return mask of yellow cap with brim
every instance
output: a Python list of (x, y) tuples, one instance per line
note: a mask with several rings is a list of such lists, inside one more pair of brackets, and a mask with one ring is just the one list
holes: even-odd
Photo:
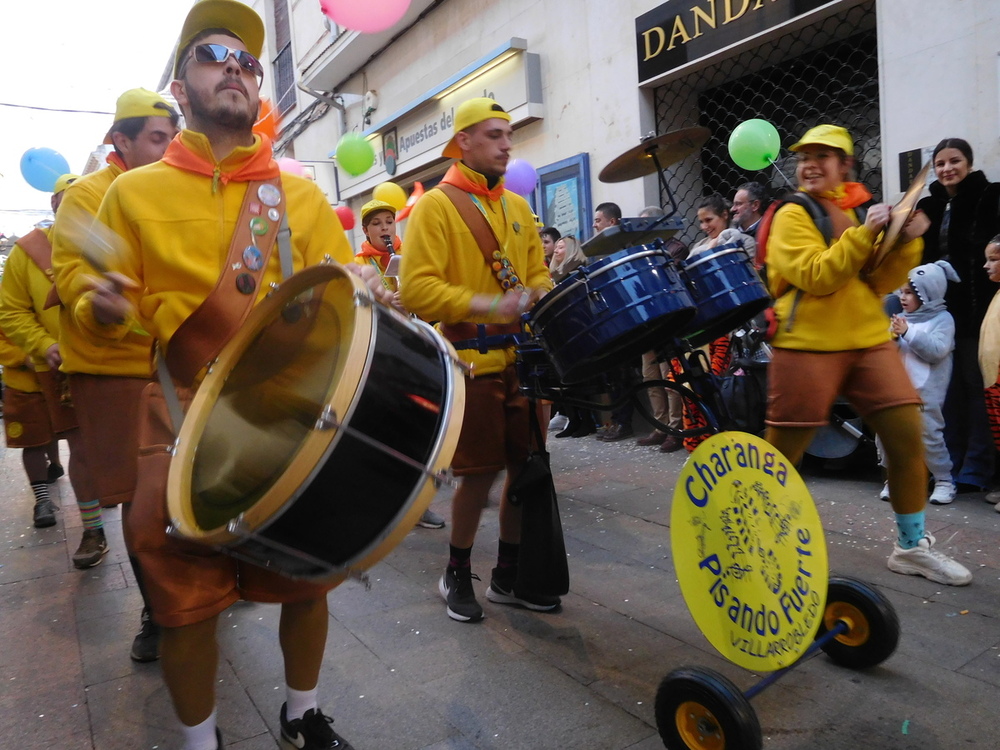
[(75, 180), (79, 179), (80, 176), (75, 174), (64, 174), (56, 180), (53, 190), (53, 195), (58, 195), (69, 187)]
[(822, 124), (810, 129), (801, 137), (799, 141), (790, 147), (790, 151), (800, 151), (805, 145), (824, 145), (840, 149), (848, 156), (854, 156), (854, 144), (849, 132), (843, 127), (827, 124)]
[(380, 211), (390, 211), (395, 217), (396, 211), (394, 206), (384, 201), (376, 200), (371, 200), (363, 205), (361, 211), (361, 219), (362, 225), (364, 225), (368, 216)]
[[(485, 97), (471, 99), (461, 104), (456, 111), (454, 126), (454, 133), (457, 134), (470, 127), (486, 120), (496, 118), (511, 122), (511, 117), (495, 100)], [(454, 135), (443, 150), (442, 155), (447, 158), (461, 158), (461, 151)]]
[(264, 42), (264, 25), (259, 15), (247, 5), (237, 0), (199, 0), (190, 10), (183, 25), (175, 58), (173, 73), (176, 79), (181, 61), (180, 55), (186, 52), (188, 46), (197, 35), (209, 29), (225, 29), (240, 39), (252, 55), (260, 59)]
[[(128, 118), (157, 116), (164, 117), (169, 117), (175, 112), (169, 104), (160, 94), (143, 88), (137, 88), (126, 91), (117, 100), (113, 125)], [(106, 135), (103, 144), (112, 144), (112, 127)]]

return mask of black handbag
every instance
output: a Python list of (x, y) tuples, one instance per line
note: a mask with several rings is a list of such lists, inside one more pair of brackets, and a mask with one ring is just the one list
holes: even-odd
[(561, 522), (550, 464), (550, 455), (545, 449), (535, 406), (533, 401), (530, 410), (531, 427), (536, 439), (536, 448), (530, 452), (524, 466), (509, 488), (508, 499), (511, 504), (522, 509), (521, 534), (515, 591), (545, 596), (563, 596), (569, 591), (569, 571)]

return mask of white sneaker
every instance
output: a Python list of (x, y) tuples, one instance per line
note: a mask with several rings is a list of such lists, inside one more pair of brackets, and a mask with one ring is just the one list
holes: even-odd
[(952, 503), (956, 495), (956, 485), (950, 481), (946, 480), (935, 480), (934, 488), (929, 498), (930, 503), (936, 505), (944, 505)]
[(992, 491), (987, 493), (984, 497), (985, 502), (996, 505), (996, 504), (1000, 503), (1000, 491)]
[(551, 419), (548, 426), (548, 432), (558, 432), (566, 429), (569, 423), (569, 419), (566, 415), (560, 414), (556, 414)]
[(889, 486), (887, 480), (884, 484), (882, 489), (879, 494), (879, 499), (882, 501), (889, 502), (890, 500)]
[(894, 544), (894, 549), (888, 560), (888, 568), (894, 572), (906, 575), (919, 575), (935, 582), (947, 585), (960, 586), (969, 584), (973, 578), (971, 572), (958, 562), (933, 548), (934, 537), (928, 533), (913, 549), (902, 549), (897, 540)]

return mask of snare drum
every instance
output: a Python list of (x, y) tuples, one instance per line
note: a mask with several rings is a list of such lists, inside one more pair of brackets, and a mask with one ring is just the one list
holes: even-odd
[(561, 282), (528, 313), (529, 328), (538, 338), (564, 383), (577, 383), (612, 369), (626, 359), (655, 348), (671, 330), (675, 336), (695, 314), (694, 303), (681, 276), (659, 239), (650, 244), (627, 249), (613, 254), (592, 265), (579, 268)]
[(369, 567), (387, 554), (414, 526), (431, 501), (441, 472), (448, 467), (458, 441), (464, 409), (464, 379), (452, 348), (434, 329), (374, 303), (360, 278), (333, 264), (309, 268), (292, 276), (254, 310), (211, 368), (199, 389), (181, 427), (168, 477), (168, 505), (173, 533), (293, 578), (330, 579)]
[(585, 398), (606, 392), (608, 388), (602, 377), (567, 386), (563, 384), (542, 346), (537, 340), (530, 339), (517, 345), (515, 366), (518, 376), (520, 393), (528, 398), (537, 399), (557, 400), (566, 396)]
[(687, 325), (681, 335), (694, 346), (704, 345), (734, 330), (768, 307), (771, 298), (741, 243), (728, 243), (688, 258), (682, 265), (691, 295), (697, 306), (697, 314)]

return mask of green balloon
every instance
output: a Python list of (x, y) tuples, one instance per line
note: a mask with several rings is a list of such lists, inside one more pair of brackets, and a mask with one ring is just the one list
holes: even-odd
[(375, 158), (374, 149), (368, 140), (355, 133), (348, 133), (341, 137), (336, 150), (336, 158), (338, 165), (352, 176), (358, 176), (364, 173), (373, 165)]
[(752, 170), (759, 170), (767, 168), (777, 157), (780, 151), (780, 137), (776, 128), (768, 121), (761, 119), (751, 119), (741, 123), (733, 130), (728, 143), (729, 152), (733, 162), (743, 169)]

